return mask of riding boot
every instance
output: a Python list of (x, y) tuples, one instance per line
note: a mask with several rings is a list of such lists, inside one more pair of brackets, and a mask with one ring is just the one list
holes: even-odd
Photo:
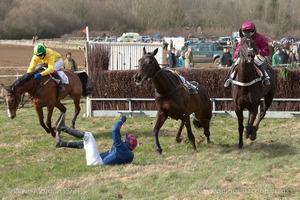
[(58, 83), (58, 88), (59, 92), (61, 92), (65, 90), (65, 88), (60, 76), (59, 75), (57, 72), (53, 73), (52, 75), (57, 83)]
[(263, 85), (268, 86), (271, 84), (269, 78), (270, 80), (270, 78), (265, 69), (265, 63), (263, 63), (263, 64), (258, 66), (260, 70), (262, 73), (262, 79)]
[(72, 142), (58, 141), (56, 144), (56, 148), (64, 147), (71, 148), (82, 148), (84, 147), (83, 142), (83, 141), (76, 142)]
[(82, 131), (73, 129), (65, 126), (66, 127), (62, 127), (61, 130), (77, 138), (82, 139), (84, 138), (84, 132)]

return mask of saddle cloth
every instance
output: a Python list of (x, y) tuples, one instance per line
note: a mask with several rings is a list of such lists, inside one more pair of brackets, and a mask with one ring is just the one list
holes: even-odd
[(175, 71), (168, 69), (169, 70), (165, 70), (170, 72), (172, 73), (178, 78), (179, 82), (182, 82), (180, 83), (184, 85), (183, 86), (191, 93), (189, 94), (194, 94), (198, 93), (198, 83), (195, 81), (190, 82), (185, 79), (186, 78), (182, 76)]

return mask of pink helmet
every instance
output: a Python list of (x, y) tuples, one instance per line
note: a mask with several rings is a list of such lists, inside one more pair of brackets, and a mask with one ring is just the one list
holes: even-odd
[(248, 22), (244, 22), (242, 26), (242, 31), (256, 31), (256, 29), (255, 24), (251, 21), (246, 21)]

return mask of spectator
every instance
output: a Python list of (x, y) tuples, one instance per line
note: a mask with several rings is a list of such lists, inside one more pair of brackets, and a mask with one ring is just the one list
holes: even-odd
[(175, 50), (175, 57), (176, 63), (176, 67), (178, 67), (179, 60), (180, 54), (178, 50)]
[(163, 41), (163, 50), (168, 50), (168, 45), (169, 45), (164, 39)]
[(294, 49), (291, 53), (290, 51), (289, 60), (289, 62), (290, 64), (294, 62), (296, 63), (297, 61), (296, 56), (296, 52)]
[(181, 52), (180, 56), (178, 60), (178, 67), (180, 68), (184, 68), (185, 66), (185, 58), (184, 54), (185, 56), (184, 52)]
[(185, 68), (193, 67), (193, 59), (192, 46), (189, 46), (185, 54)]
[(232, 57), (232, 55), (229, 50), (229, 49), (230, 48), (225, 46), (223, 50), (223, 52), (220, 57), (220, 65), (223, 67), (227, 67), (231, 66), (233, 62)]
[(283, 47), (280, 53), (281, 59), (281, 63), (284, 64), (288, 64), (288, 60), (289, 56), (287, 53), (287, 50), (284, 48)]
[(175, 52), (175, 48), (172, 48), (172, 50), (169, 50), (167, 55), (167, 59), (168, 65), (171, 69), (172, 68), (176, 67), (176, 61)]
[(272, 57), (272, 66), (276, 66), (282, 64), (281, 59), (281, 57), (280, 52), (281, 52), (279, 48), (277, 48), (276, 51)]
[(78, 71), (77, 64), (73, 58), (72, 59), (71, 55), (72, 57), (71, 52), (69, 52), (66, 54), (66, 58), (63, 65), (63, 68), (66, 69), (70, 70), (74, 72), (74, 71)]
[(299, 43), (297, 47), (298, 59), (298, 63), (300, 63), (300, 45)]
[(233, 47), (233, 52), (235, 52), (237, 48), (238, 42), (238, 40), (236, 39), (234, 39), (233, 43), (232, 47), (233, 45), (232, 49)]
[(133, 161), (134, 155), (132, 152), (135, 148), (137, 144), (137, 138), (131, 134), (126, 134), (121, 136), (120, 130), (122, 126), (126, 120), (126, 116), (121, 116), (120, 120), (115, 123), (112, 130), (112, 134), (113, 144), (110, 150), (102, 153), (99, 156), (97, 145), (92, 133), (72, 129), (65, 126), (60, 123), (59, 129), (67, 132), (72, 135), (83, 139), (83, 141), (75, 142), (67, 142), (60, 140), (55, 144), (57, 148), (61, 147), (78, 148), (84, 148), (86, 152), (86, 162), (88, 166), (100, 165), (104, 165), (123, 164), (130, 163)]

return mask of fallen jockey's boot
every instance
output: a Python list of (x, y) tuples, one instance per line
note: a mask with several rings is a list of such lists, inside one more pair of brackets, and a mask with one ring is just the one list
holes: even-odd
[(65, 90), (64, 84), (62, 82), (61, 78), (57, 72), (55, 70), (55, 72), (51, 74), (54, 78), (58, 84), (58, 88), (59, 92), (61, 92)]
[(56, 143), (56, 147), (58, 148), (62, 147), (73, 148), (83, 148), (84, 144), (83, 146), (83, 141), (75, 142), (71, 142), (59, 141)]
[(68, 127), (65, 127), (61, 128), (61, 130), (77, 138), (82, 139), (84, 138), (84, 132), (79, 130), (76, 130)]

